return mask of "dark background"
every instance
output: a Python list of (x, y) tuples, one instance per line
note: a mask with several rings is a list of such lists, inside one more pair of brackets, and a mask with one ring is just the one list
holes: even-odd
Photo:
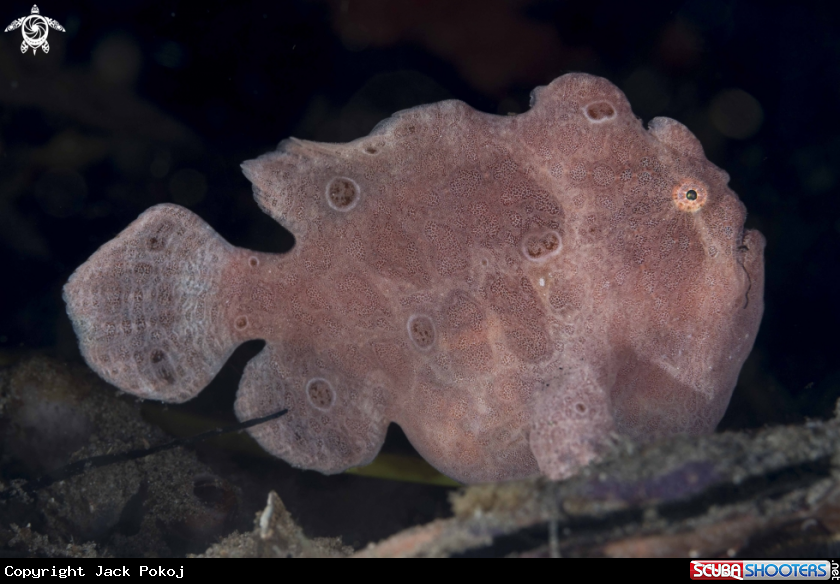
[[(0, 365), (36, 351), (71, 361), (82, 361), (61, 298), (61, 288), (73, 270), (151, 205), (169, 201), (190, 207), (234, 245), (266, 251), (287, 251), (294, 239), (258, 209), (238, 164), (272, 149), (286, 136), (341, 143), (364, 135), (395, 110), (455, 97), (482, 111), (504, 114), (526, 110), (530, 91), (571, 70), (605, 76), (627, 93), (634, 110), (645, 122), (660, 114), (683, 121), (703, 142), (708, 158), (731, 174), (731, 185), (750, 210), (746, 226), (759, 228), (767, 238), (765, 312), (760, 332), (721, 428), (739, 429), (828, 417), (840, 392), (840, 362), (836, 337), (840, 328), (840, 123), (840, 21), (829, 3), (702, 0), (668, 3), (524, 0), (299, 0), (234, 2), (86, 1), (40, 3), (41, 14), (58, 20), (67, 32), (49, 32), (50, 53), (20, 54), (20, 30), (0, 35)], [(262, 344), (253, 342), (237, 351), (210, 392), (191, 405), (231, 419), (237, 375)], [(0, 27), (30, 12), (31, 1), (13, 0), (0, 6)]]

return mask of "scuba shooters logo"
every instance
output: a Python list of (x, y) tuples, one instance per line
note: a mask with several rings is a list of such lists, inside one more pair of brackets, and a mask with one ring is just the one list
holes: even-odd
[(743, 562), (737, 561), (702, 561), (696, 560), (691, 562), (691, 573), (690, 575), (692, 580), (743, 580)]
[(690, 575), (692, 580), (817, 580), (840, 579), (837, 561), (819, 560), (786, 560), (782, 561), (762, 560), (691, 560)]

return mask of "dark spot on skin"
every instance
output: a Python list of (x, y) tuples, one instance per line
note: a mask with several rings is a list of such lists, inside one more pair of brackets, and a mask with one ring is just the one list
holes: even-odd
[(152, 363), (158, 363), (164, 359), (165, 355), (163, 351), (158, 349), (154, 350), (151, 354), (151, 359)]
[(158, 371), (161, 378), (169, 384), (171, 385), (175, 383), (175, 377), (173, 372), (169, 368), (165, 367), (161, 367)]
[(609, 102), (604, 101), (600, 101), (589, 105), (586, 109), (586, 113), (589, 118), (594, 121), (599, 121), (611, 118), (615, 115), (615, 110)]
[(577, 412), (582, 414), (586, 413), (587, 409), (584, 403), (578, 403), (574, 406)]
[(554, 232), (548, 232), (537, 235), (533, 235), (527, 238), (523, 245), (523, 250), (527, 258), (536, 261), (543, 259), (559, 250), (561, 242), (558, 234)]
[(428, 350), (435, 343), (435, 331), (433, 322), (428, 316), (420, 315), (410, 317), (408, 324), (408, 330), (410, 338), (416, 347), (421, 350)]
[(334, 401), (334, 392), (329, 382), (324, 379), (317, 378), (309, 381), (306, 388), (307, 395), (309, 400), (312, 405), (319, 409), (325, 410), (331, 407)]
[(238, 317), (235, 322), (235, 327), (239, 330), (245, 329), (248, 325), (248, 321), (247, 317), (243, 316)]
[(369, 154), (374, 155), (378, 153), (378, 149), (376, 147), (372, 146), (368, 146), (366, 147), (365, 147), (364, 151)]
[(255, 256), (254, 258), (253, 256), (249, 258), (249, 265), (252, 267), (256, 267), (259, 265), (259, 261)]
[(332, 180), (327, 187), (327, 195), (328, 201), (331, 207), (339, 211), (347, 211), (354, 207), (359, 197), (359, 190), (357, 185), (352, 180), (343, 177), (339, 177)]
[(148, 246), (150, 250), (154, 251), (158, 251), (164, 248), (165, 243), (161, 238), (154, 236), (148, 239)]

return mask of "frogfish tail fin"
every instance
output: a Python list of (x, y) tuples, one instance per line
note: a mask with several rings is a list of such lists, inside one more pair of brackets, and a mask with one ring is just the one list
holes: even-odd
[(222, 272), (234, 248), (201, 219), (187, 209), (176, 205), (162, 204), (151, 208), (142, 214), (117, 237), (104, 245), (73, 273), (63, 290), (63, 295), (84, 359), (102, 377), (119, 388), (140, 397), (181, 403), (195, 396), (212, 380), (238, 344), (224, 323), (224, 304), (220, 299)]

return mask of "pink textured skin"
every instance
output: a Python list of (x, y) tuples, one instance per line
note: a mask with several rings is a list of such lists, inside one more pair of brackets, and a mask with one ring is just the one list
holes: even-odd
[(740, 369), (753, 344), (763, 310), (763, 236), (743, 228), (746, 209), (727, 185), (728, 175), (706, 160), (699, 142), (682, 124), (656, 117), (645, 130), (620, 91), (604, 79), (572, 73), (534, 91), (533, 108), (522, 115), (501, 117), (477, 112), (460, 102), (447, 101), (400, 112), (376, 127), (371, 135), (347, 144), (323, 144), (290, 139), (274, 152), (242, 165), (262, 209), (297, 236), (298, 245), (284, 256), (233, 248), (190, 211), (174, 205), (153, 206), (77, 270), (64, 288), (65, 300), (86, 360), (105, 380), (140, 397), (178, 402), (192, 398), (213, 378), (235, 347), (247, 339), (265, 339), (267, 347), (246, 366), (235, 406), (243, 420), (290, 408), (287, 416), (251, 430), (263, 447), (297, 466), (333, 473), (371, 461), (379, 450), (389, 421), (398, 423), (421, 454), (445, 474), (467, 483), (544, 475), (562, 479), (599, 455), (617, 433), (642, 441), (679, 433), (711, 433), (724, 413)]

